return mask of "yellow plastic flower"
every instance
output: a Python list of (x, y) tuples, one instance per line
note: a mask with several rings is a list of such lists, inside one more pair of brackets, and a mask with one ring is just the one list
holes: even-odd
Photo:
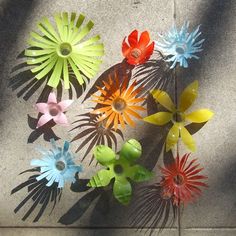
[(187, 111), (194, 102), (197, 97), (198, 93), (198, 81), (194, 81), (194, 82), (187, 86), (182, 93), (180, 97), (179, 107), (178, 105), (177, 109), (170, 97), (166, 92), (159, 90), (153, 90), (151, 93), (156, 102), (160, 103), (164, 107), (169, 111), (167, 112), (158, 112), (152, 115), (145, 117), (143, 120), (149, 123), (157, 125), (164, 125), (171, 121), (174, 124), (169, 131), (166, 140), (166, 151), (168, 151), (174, 147), (178, 141), (179, 138), (181, 138), (183, 142), (190, 151), (196, 151), (196, 144), (192, 136), (189, 132), (185, 127), (188, 123), (202, 123), (207, 121), (212, 118), (213, 114), (214, 114), (211, 110), (207, 109), (201, 109), (188, 113)]

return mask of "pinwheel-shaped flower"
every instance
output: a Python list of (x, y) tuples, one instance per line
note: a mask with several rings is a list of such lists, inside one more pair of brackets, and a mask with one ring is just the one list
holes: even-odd
[(50, 186), (54, 183), (58, 183), (58, 188), (63, 188), (66, 181), (67, 182), (75, 182), (75, 174), (82, 171), (82, 166), (78, 166), (74, 163), (73, 159), (73, 155), (68, 151), (69, 149), (69, 142), (66, 141), (63, 148), (56, 146), (55, 141), (56, 140), (50, 139), (51, 143), (53, 147), (52, 150), (40, 150), (40, 151), (43, 155), (42, 159), (34, 159), (30, 162), (32, 166), (40, 167), (41, 176), (40, 174), (36, 179), (39, 181), (45, 178), (48, 182), (45, 186)]
[(36, 104), (36, 108), (38, 111), (39, 112), (43, 114), (39, 119), (38, 123), (37, 124), (37, 128), (41, 127), (42, 126), (51, 120), (53, 120), (56, 124), (63, 125), (67, 125), (68, 123), (66, 115), (64, 113), (67, 108), (72, 104), (73, 100), (65, 100), (58, 103), (56, 97), (55, 93), (50, 93), (48, 99), (47, 103), (38, 103)]
[(146, 31), (142, 32), (139, 39), (138, 38), (138, 32), (139, 31), (135, 30), (128, 36), (128, 43), (130, 44), (127, 44), (126, 40), (126, 36), (124, 39), (122, 45), (122, 51), (123, 55), (127, 60), (128, 63), (132, 65), (136, 65), (145, 63), (150, 57), (152, 55), (154, 48), (154, 41), (149, 44), (150, 40), (150, 37), (148, 32)]
[(160, 168), (163, 175), (163, 179), (161, 183), (166, 192), (174, 196), (174, 205), (178, 205), (181, 203), (186, 203), (194, 201), (196, 197), (200, 196), (202, 191), (199, 187), (207, 187), (207, 184), (201, 181), (208, 177), (198, 174), (204, 169), (199, 167), (199, 164), (195, 164), (197, 159), (192, 160), (188, 164), (188, 159), (190, 154), (186, 154), (182, 157), (177, 156), (174, 163), (170, 164), (165, 168)]
[(56, 30), (46, 17), (38, 24), (38, 28), (41, 32), (41, 34), (35, 32), (31, 32), (31, 38), (28, 44), (36, 49), (26, 49), (25, 54), (28, 58), (27, 63), (35, 66), (31, 71), (37, 74), (34, 76), (38, 79), (41, 79), (50, 73), (50, 76), (47, 84), (52, 87), (57, 87), (60, 81), (61, 76), (63, 77), (65, 89), (69, 89), (70, 85), (69, 72), (69, 68), (72, 70), (80, 85), (84, 83), (83, 75), (90, 79), (95, 76), (102, 61), (98, 58), (104, 54), (103, 44), (97, 42), (101, 38), (98, 36), (93, 37), (85, 41), (81, 42), (90, 31), (94, 25), (92, 21), (89, 21), (83, 28), (82, 25), (85, 18), (82, 14), (77, 18), (76, 13), (69, 14), (65, 12), (62, 13), (55, 15)]
[(120, 82), (116, 73), (113, 81), (110, 77), (107, 83), (103, 80), (104, 88), (98, 86), (98, 90), (101, 92), (101, 96), (93, 95), (94, 99), (93, 101), (101, 105), (102, 107), (94, 110), (90, 113), (95, 114), (101, 114), (99, 121), (106, 120), (106, 129), (111, 125), (116, 131), (119, 124), (124, 129), (126, 123), (133, 127), (136, 125), (130, 116), (132, 116), (138, 119), (143, 119), (136, 111), (142, 111), (146, 109), (136, 104), (145, 100), (145, 98), (138, 95), (142, 89), (142, 87), (135, 88), (138, 82), (134, 81), (129, 87), (127, 82), (129, 82), (128, 77), (124, 78), (123, 82)]
[(119, 159), (116, 158), (116, 154), (108, 146), (100, 145), (94, 149), (94, 153), (95, 157), (99, 163), (107, 168), (99, 171), (96, 175), (91, 178), (87, 186), (94, 187), (101, 187), (106, 186), (110, 183), (112, 179), (115, 179), (113, 189), (113, 193), (115, 198), (122, 204), (126, 205), (130, 202), (132, 193), (132, 188), (129, 179), (130, 179), (136, 182), (140, 182), (148, 180), (152, 177), (152, 173), (145, 168), (140, 165), (134, 163), (141, 155), (142, 150), (140, 143), (134, 139), (129, 139), (123, 146), (119, 154)]
[(173, 124), (172, 128), (169, 130), (166, 141), (166, 151), (168, 151), (174, 147), (178, 141), (180, 136), (187, 148), (194, 152), (196, 150), (196, 146), (195, 142), (193, 138), (189, 132), (184, 126), (188, 123), (202, 123), (207, 121), (212, 118), (213, 112), (208, 109), (201, 109), (188, 113), (187, 112), (188, 108), (192, 105), (196, 98), (198, 94), (198, 81), (194, 81), (194, 82), (187, 86), (182, 93), (180, 97), (180, 103), (177, 109), (169, 96), (166, 92), (159, 90), (154, 90), (152, 93), (153, 98), (169, 111), (167, 112), (158, 112), (154, 114), (144, 118), (143, 120), (152, 124), (160, 125), (164, 125), (171, 121)]
[(155, 41), (155, 47), (156, 49), (161, 51), (164, 55), (168, 57), (166, 61), (171, 62), (172, 62), (171, 69), (175, 67), (177, 63), (179, 63), (181, 67), (187, 68), (188, 66), (188, 62), (187, 60), (192, 58), (199, 59), (199, 57), (195, 55), (197, 53), (201, 51), (202, 51), (202, 44), (204, 41), (204, 39), (197, 41), (198, 37), (202, 34), (199, 31), (200, 26), (196, 26), (198, 27), (193, 31), (194, 32), (188, 33), (189, 22), (186, 22), (181, 28), (179, 32), (175, 25), (172, 28), (167, 34), (163, 35), (159, 35), (163, 42)]

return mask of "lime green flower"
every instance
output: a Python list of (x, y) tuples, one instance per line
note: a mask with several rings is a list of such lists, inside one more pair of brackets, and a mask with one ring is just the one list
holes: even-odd
[(187, 86), (181, 94), (180, 99), (180, 103), (178, 107), (176, 107), (169, 96), (166, 92), (160, 90), (156, 90), (152, 91), (152, 95), (155, 100), (168, 110), (164, 112), (158, 112), (152, 115), (145, 117), (143, 120), (149, 123), (161, 126), (166, 124), (172, 121), (173, 125), (167, 134), (166, 143), (166, 152), (173, 148), (177, 143), (180, 137), (181, 138), (186, 147), (193, 152), (196, 151), (196, 144), (192, 136), (186, 128), (185, 126), (190, 123), (201, 123), (206, 122), (212, 118), (214, 114), (211, 110), (207, 109), (200, 109), (192, 112), (188, 112), (188, 110), (194, 102), (197, 97), (198, 93), (198, 81), (194, 81), (194, 82)]
[(119, 158), (117, 160), (115, 152), (107, 146), (101, 145), (97, 146), (94, 150), (94, 155), (98, 162), (102, 165), (108, 169), (103, 169), (97, 172), (97, 174), (90, 179), (88, 186), (93, 187), (102, 187), (106, 186), (110, 183), (112, 179), (115, 179), (113, 189), (113, 193), (115, 198), (122, 204), (126, 205), (130, 202), (132, 194), (132, 187), (128, 179), (138, 182), (147, 181), (152, 177), (152, 173), (145, 168), (140, 165), (134, 163), (140, 157), (142, 152), (142, 148), (139, 142), (135, 139), (131, 139), (123, 145), (121, 150), (119, 154)]
[(84, 83), (83, 75), (90, 79), (94, 77), (97, 72), (102, 61), (98, 58), (104, 54), (104, 44), (98, 43), (100, 36), (96, 36), (82, 42), (84, 38), (90, 31), (94, 25), (92, 21), (89, 21), (86, 25), (82, 27), (85, 17), (86, 16), (81, 15), (77, 18), (76, 13), (69, 14), (65, 12), (54, 15), (56, 28), (49, 22), (48, 18), (44, 17), (41, 22), (39, 22), (37, 26), (41, 34), (35, 32), (31, 32), (31, 37), (28, 43), (34, 49), (27, 49), (24, 54), (28, 57), (27, 64), (36, 66), (31, 71), (37, 75), (34, 76), (38, 79), (42, 79), (47, 75), (49, 75), (48, 85), (55, 88), (58, 86), (61, 76), (64, 80), (64, 85), (65, 89), (70, 89), (70, 81), (69, 74), (70, 70), (76, 77), (80, 85)]

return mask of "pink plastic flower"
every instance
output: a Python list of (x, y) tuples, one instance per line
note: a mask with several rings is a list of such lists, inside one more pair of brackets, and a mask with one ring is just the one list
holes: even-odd
[(67, 125), (68, 123), (68, 121), (66, 116), (64, 113), (67, 108), (72, 104), (73, 100), (65, 100), (58, 103), (56, 97), (55, 93), (51, 92), (49, 95), (47, 103), (37, 103), (36, 106), (37, 111), (43, 114), (39, 119), (37, 124), (37, 128), (41, 127), (42, 126), (51, 120), (53, 120), (56, 124), (63, 125)]

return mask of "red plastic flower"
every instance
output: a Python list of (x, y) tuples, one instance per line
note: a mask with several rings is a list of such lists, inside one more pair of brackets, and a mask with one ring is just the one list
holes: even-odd
[(161, 184), (165, 190), (174, 196), (174, 204), (179, 206), (179, 203), (186, 203), (194, 201), (196, 197), (200, 196), (202, 191), (199, 187), (208, 187), (202, 180), (208, 177), (199, 174), (204, 168), (199, 168), (199, 164), (196, 164), (196, 158), (187, 164), (188, 160), (190, 154), (185, 154), (182, 158), (176, 157), (175, 162), (169, 165), (165, 168), (160, 168), (163, 175), (163, 179)]
[(154, 48), (154, 43), (153, 41), (150, 45), (149, 43), (150, 41), (150, 37), (148, 32), (146, 31), (142, 32), (138, 41), (138, 32), (139, 31), (135, 30), (128, 36), (128, 44), (126, 41), (126, 36), (124, 39), (122, 45), (122, 52), (128, 63), (132, 65), (136, 65), (145, 63), (150, 57), (152, 55)]

